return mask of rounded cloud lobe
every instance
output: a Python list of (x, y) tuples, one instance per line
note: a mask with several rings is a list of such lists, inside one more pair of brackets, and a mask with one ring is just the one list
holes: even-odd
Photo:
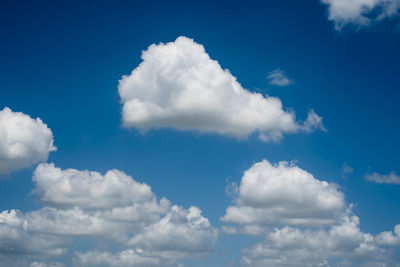
[(14, 112), (10, 109), (6, 107), (0, 113), (0, 174), (6, 174), (13, 171), (29, 167), (41, 161), (46, 161), (50, 152), (57, 150), (53, 145), (53, 135), (51, 130), (39, 118), (33, 119), (29, 116), (20, 112)]
[[(196, 207), (185, 209), (176, 205), (172, 205), (165, 197), (158, 200), (148, 185), (136, 181), (131, 177), (120, 171), (112, 170), (103, 175), (97, 172), (72, 169), (63, 170), (51, 164), (41, 164), (36, 168), (33, 178), (36, 186), (33, 192), (44, 207), (38, 210), (25, 213), (15, 210), (0, 212), (0, 258), (24, 257), (35, 255), (39, 257), (53, 257), (61, 255), (66, 252), (71, 240), (82, 238), (101, 240), (109, 247), (116, 245), (125, 249), (115, 255), (107, 251), (98, 251), (76, 252), (76, 265), (85, 266), (103, 265), (106, 263), (110, 266), (166, 266), (173, 265), (181, 259), (206, 256), (213, 248), (217, 237), (217, 230), (212, 227), (207, 218), (201, 216), (201, 210)], [(99, 260), (109, 254), (109, 259), (104, 262)]]
[[(190, 130), (202, 133), (213, 133), (230, 136), (240, 139), (246, 138), (253, 133), (258, 133), (263, 141), (276, 141), (282, 138), (284, 133), (293, 133), (304, 130), (304, 126), (296, 122), (294, 113), (283, 109), (280, 99), (275, 97), (264, 96), (258, 93), (253, 93), (243, 88), (234, 76), (227, 70), (222, 69), (218, 62), (210, 58), (203, 46), (186, 37), (178, 37), (176, 41), (165, 44), (151, 45), (142, 55), (142, 61), (139, 66), (134, 69), (130, 75), (123, 76), (119, 83), (119, 92), (123, 106), (122, 114), (123, 122), (126, 127), (134, 127), (144, 131), (154, 128), (172, 128), (180, 130)], [(313, 129), (321, 128), (322, 122), (312, 125)]]
[(279, 223), (285, 223), (291, 225), (318, 225), (329, 224), (333, 222), (338, 211), (342, 211), (345, 205), (344, 196), (333, 184), (315, 179), (311, 174), (294, 165), (291, 165), (286, 162), (281, 162), (277, 165), (273, 165), (266, 160), (255, 164), (245, 172), (238, 189), (238, 195), (235, 201), (235, 205), (228, 207), (226, 214), (222, 219), (224, 222), (236, 223), (243, 225), (269, 225)]
[(376, 236), (361, 231), (359, 218), (352, 213), (352, 204), (346, 206), (344, 195), (335, 185), (317, 179), (311, 174), (292, 163), (282, 162), (274, 165), (265, 160), (254, 164), (244, 173), (239, 186), (233, 184), (233, 192), (237, 194), (233, 201), (233, 205), (227, 208), (226, 214), (220, 220), (231, 225), (222, 225), (222, 230), (228, 234), (234, 234), (241, 233), (266, 236), (264, 241), (243, 250), (242, 265), (247, 266), (389, 266), (398, 266), (395, 258), (389, 251), (379, 246), (384, 245), (400, 245), (399, 239), (400, 227), (396, 226), (394, 232), (384, 232)]
[(134, 203), (143, 203), (152, 199), (154, 196), (149, 186), (143, 183), (139, 183), (121, 171), (115, 170), (108, 171), (104, 176), (97, 172), (89, 171), (81, 171), (74, 169), (69, 169), (63, 170), (54, 166), (54, 164), (40, 164), (36, 169), (34, 173), (33, 180), (36, 185), (34, 192), (38, 196), (39, 200), (47, 206), (58, 207), (73, 207), (75, 206), (86, 209), (109, 209), (115, 207), (121, 207), (128, 206)]

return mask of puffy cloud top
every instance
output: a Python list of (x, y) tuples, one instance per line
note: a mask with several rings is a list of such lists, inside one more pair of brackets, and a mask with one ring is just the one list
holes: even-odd
[(40, 164), (36, 169), (34, 173), (33, 180), (36, 184), (35, 192), (41, 202), (45, 203), (47, 206), (60, 207), (79, 207), (85, 209), (95, 208), (99, 209), (103, 209), (115, 207), (128, 206), (134, 203), (143, 202), (151, 200), (154, 196), (151, 189), (148, 185), (137, 182), (123, 172), (116, 170), (108, 171), (104, 176), (97, 172), (89, 171), (81, 171), (74, 169), (70, 169), (62, 170), (56, 167), (52, 164)]
[(336, 186), (327, 182), (316, 179), (309, 173), (292, 164), (290, 165), (286, 162), (281, 162), (277, 165), (273, 165), (266, 160), (255, 164), (245, 172), (238, 189), (238, 195), (235, 201), (235, 205), (228, 207), (226, 215), (221, 219), (226, 222), (232, 222), (242, 224), (251, 224), (262, 225), (280, 222), (293, 225), (314, 225), (331, 223), (334, 219), (337, 212), (342, 210), (345, 206), (344, 196), (341, 192), (337, 190)]
[(5, 174), (13, 171), (32, 166), (38, 162), (47, 160), (49, 152), (57, 150), (53, 145), (53, 135), (51, 130), (39, 118), (33, 119), (29, 116), (20, 112), (14, 112), (10, 109), (6, 107), (0, 113), (0, 174)]
[[(231, 136), (241, 139), (246, 137), (257, 131), (263, 141), (275, 141), (281, 138), (284, 133), (292, 133), (304, 130), (302, 125), (297, 123), (293, 112), (285, 111), (279, 98), (264, 96), (244, 89), (233, 75), (227, 70), (222, 69), (218, 62), (210, 58), (203, 46), (186, 37), (178, 37), (175, 42), (152, 44), (142, 55), (143, 61), (131, 73), (120, 80), (118, 89), (123, 107), (122, 115), (124, 125), (128, 127), (135, 127), (143, 131), (153, 128), (167, 127), (182, 130), (192, 130), (202, 133), (214, 133)], [(312, 127), (319, 128), (323, 124), (319, 122)]]

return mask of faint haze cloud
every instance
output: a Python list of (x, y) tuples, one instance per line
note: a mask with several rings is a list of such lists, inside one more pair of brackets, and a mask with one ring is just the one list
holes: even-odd
[(395, 32), (399, 34), (400, 34), (400, 22), (396, 24), (395, 28)]
[(352, 174), (354, 171), (354, 169), (345, 162), (344, 162), (342, 166), (342, 178), (345, 179), (349, 176), (348, 175)]
[(267, 79), (268, 79), (270, 84), (273, 85), (279, 86), (280, 87), (287, 86), (293, 83), (293, 81), (288, 78), (285, 72), (278, 68), (272, 71), (267, 75)]
[(375, 172), (375, 173), (370, 174), (366, 174), (365, 177), (366, 180), (371, 181), (376, 183), (387, 184), (395, 184), (400, 185), (400, 176), (395, 173), (393, 170), (390, 174), (386, 175), (380, 174)]

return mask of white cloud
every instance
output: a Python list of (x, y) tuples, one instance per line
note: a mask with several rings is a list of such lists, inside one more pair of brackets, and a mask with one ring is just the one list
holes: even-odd
[(165, 217), (153, 224), (147, 226), (144, 232), (136, 235), (128, 242), (130, 246), (136, 247), (133, 249), (128, 249), (114, 254), (104, 251), (90, 251), (86, 253), (76, 253), (77, 257), (76, 261), (78, 265), (85, 266), (102, 266), (105, 264), (111, 266), (165, 266), (176, 265), (176, 261), (183, 258), (200, 257), (204, 256), (211, 252), (216, 240), (217, 234), (217, 230), (210, 230), (211, 226), (208, 220), (201, 215), (201, 211), (196, 207), (192, 207), (187, 210), (177, 206), (172, 206), (170, 210)]
[(232, 225), (223, 225), (221, 230), (227, 234), (238, 234), (265, 235), (264, 241), (248, 248), (243, 249), (242, 265), (255, 267), (264, 266), (400, 266), (394, 255), (379, 245), (400, 245), (400, 225), (396, 226), (394, 232), (384, 232), (375, 237), (370, 234), (361, 231), (359, 218), (352, 213), (353, 204), (346, 205), (343, 194), (335, 185), (317, 179), (311, 174), (292, 163), (282, 162), (274, 165), (265, 160), (254, 164), (244, 174), (238, 187), (231, 191), (238, 193), (232, 204), (221, 221)]
[(314, 110), (310, 110), (307, 117), (306, 121), (304, 122), (302, 127), (305, 132), (311, 132), (315, 130), (317, 130), (326, 131), (326, 130), (322, 122), (322, 117), (316, 114)]
[[(63, 170), (51, 164), (40, 164), (36, 169), (33, 179), (36, 185), (34, 192), (44, 207), (38, 210), (25, 213), (15, 210), (0, 212), (0, 258), (13, 259), (14, 254), (20, 258), (31, 255), (47, 257), (57, 256), (65, 253), (71, 240), (78, 238), (87, 238), (101, 241), (108, 245), (117, 244), (125, 250), (119, 254), (112, 256), (109, 260), (116, 260), (115, 266), (141, 266), (141, 261), (145, 266), (158, 262), (163, 266), (167, 266), (166, 262), (173, 264), (180, 259), (205, 256), (213, 249), (217, 236), (217, 232), (196, 206), (185, 209), (175, 205), (171, 206), (170, 202), (164, 197), (159, 202), (148, 185), (136, 181), (131, 177), (118, 170), (112, 170), (103, 175), (97, 172), (83, 171), (72, 169)], [(84, 259), (96, 257), (97, 259), (109, 254), (109, 252), (86, 252), (77, 253), (77, 260), (83, 265), (89, 265)], [(91, 265), (95, 265), (96, 260), (92, 260)], [(138, 265), (126, 263), (132, 261)]]
[(333, 21), (335, 25), (335, 30), (341, 30), (344, 26), (348, 24), (352, 24), (360, 27), (367, 26), (374, 22), (378, 21), (398, 15), (398, 12), (400, 8), (400, 0), (321, 0), (321, 2), (328, 5), (329, 20)]
[(278, 68), (274, 70), (267, 75), (267, 79), (268, 79), (270, 84), (282, 87), (285, 86), (289, 85), (293, 83), (286, 75), (284, 71), (283, 71)]
[(242, 260), (245, 266), (331, 266), (332, 263), (338, 263), (334, 266), (343, 266), (345, 263), (350, 264), (344, 266), (395, 266), (388, 263), (394, 264), (394, 259), (384, 250), (378, 247), (374, 241), (374, 237), (370, 234), (361, 232), (359, 228), (359, 220), (357, 216), (353, 216), (344, 215), (339, 223), (331, 226), (328, 230), (303, 230), (286, 226), (282, 228), (276, 228), (267, 234), (265, 240), (251, 248), (245, 249), (245, 255)]
[(129, 242), (130, 245), (134, 245), (146, 250), (161, 252), (166, 251), (171, 255), (176, 255), (176, 258), (188, 257), (187, 253), (191, 254), (195, 253), (201, 256), (210, 252), (211, 248), (213, 248), (216, 240), (217, 232), (215, 231), (210, 231), (211, 226), (208, 220), (201, 215), (201, 210), (196, 207), (191, 207), (188, 211), (177, 206), (173, 206), (163, 219), (146, 227), (145, 231), (141, 234), (135, 235)]
[(150, 187), (143, 183), (138, 183), (129, 176), (122, 172), (117, 170), (108, 171), (104, 176), (97, 172), (89, 171), (81, 171), (74, 169), (61, 170), (60, 168), (56, 168), (53, 164), (40, 164), (36, 169), (34, 173), (33, 180), (36, 185), (34, 192), (42, 203), (46, 205), (59, 208), (66, 207), (79, 207), (85, 209), (108, 209), (118, 207), (125, 207), (135, 203), (143, 203), (151, 200), (155, 197), (151, 191)]
[(284, 110), (280, 99), (251, 92), (243, 88), (234, 76), (227, 70), (222, 69), (218, 62), (210, 58), (203, 46), (186, 37), (178, 37), (175, 42), (154, 44), (142, 53), (142, 62), (134, 69), (130, 75), (123, 76), (118, 87), (123, 107), (122, 114), (123, 124), (127, 127), (134, 127), (142, 131), (146, 131), (153, 128), (172, 128), (180, 130), (190, 130), (202, 133), (213, 133), (230, 136), (240, 139), (246, 138), (253, 133), (258, 133), (263, 141), (277, 141), (286, 133), (293, 133), (305, 130), (304, 126), (296, 121), (294, 112)]
[(10, 172), (31, 166), (41, 161), (46, 161), (48, 157), (48, 153), (57, 149), (53, 146), (53, 135), (51, 130), (39, 118), (33, 119), (27, 115), (20, 112), (14, 112), (7, 107), (0, 111), (0, 174), (6, 174)]
[(337, 213), (343, 210), (345, 206), (344, 195), (338, 190), (336, 186), (325, 181), (321, 181), (316, 179), (309, 173), (292, 164), (285, 162), (281, 162), (277, 165), (273, 165), (266, 160), (255, 164), (245, 172), (238, 189), (239, 193), (235, 200), (233, 205), (228, 208), (224, 217), (222, 217), (222, 221), (230, 223), (235, 223), (256, 229), (259, 226), (272, 225), (278, 223), (283, 223), (291, 225), (322, 225), (332, 223), (335, 219)]
[(29, 232), (25, 230), (27, 224), (24, 220), (24, 215), (20, 212), (16, 210), (11, 210), (9, 211), (4, 211), (0, 213), (0, 259), (5, 256), (17, 257), (23, 255), (52, 256), (57, 256), (65, 252), (65, 249), (67, 242), (64, 238), (36, 232)]
[(391, 246), (398, 245), (396, 246), (400, 245), (400, 224), (399, 224), (394, 227), (394, 231), (393, 232), (389, 231), (386, 231), (379, 234), (376, 239), (377, 239), (377, 243), (383, 245), (393, 245)]
[(365, 175), (365, 179), (376, 183), (393, 184), (400, 184), (400, 176), (397, 175), (393, 172), (392, 172), (388, 175), (383, 175), (378, 173), (368, 174)]

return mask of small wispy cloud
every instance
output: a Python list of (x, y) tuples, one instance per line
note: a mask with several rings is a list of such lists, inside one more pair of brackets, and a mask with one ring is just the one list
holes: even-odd
[(302, 128), (305, 132), (309, 132), (310, 133), (316, 130), (320, 130), (324, 132), (326, 132), (327, 131), (322, 122), (323, 118), (317, 114), (316, 114), (314, 110), (310, 110), (308, 114), (307, 118), (304, 122)]
[(268, 79), (270, 84), (282, 87), (285, 86), (289, 85), (293, 83), (293, 81), (288, 78), (284, 71), (283, 71), (278, 68), (272, 71), (267, 75), (267, 79)]
[(386, 175), (380, 174), (378, 173), (366, 174), (365, 177), (366, 180), (371, 181), (377, 183), (391, 184), (395, 184), (400, 185), (400, 176), (395, 173), (396, 172), (391, 172), (390, 174)]
[(354, 169), (350, 166), (345, 163), (347, 162), (344, 162), (342, 166), (342, 178), (345, 179), (346, 179), (348, 175), (353, 173), (354, 171)]
[(357, 29), (370, 26), (383, 20), (393, 18), (399, 15), (400, 7), (400, 0), (359, 0), (355, 1), (345, 0), (319, 0), (328, 6), (328, 19), (334, 22), (335, 29), (339, 31), (347, 25), (353, 25)]

